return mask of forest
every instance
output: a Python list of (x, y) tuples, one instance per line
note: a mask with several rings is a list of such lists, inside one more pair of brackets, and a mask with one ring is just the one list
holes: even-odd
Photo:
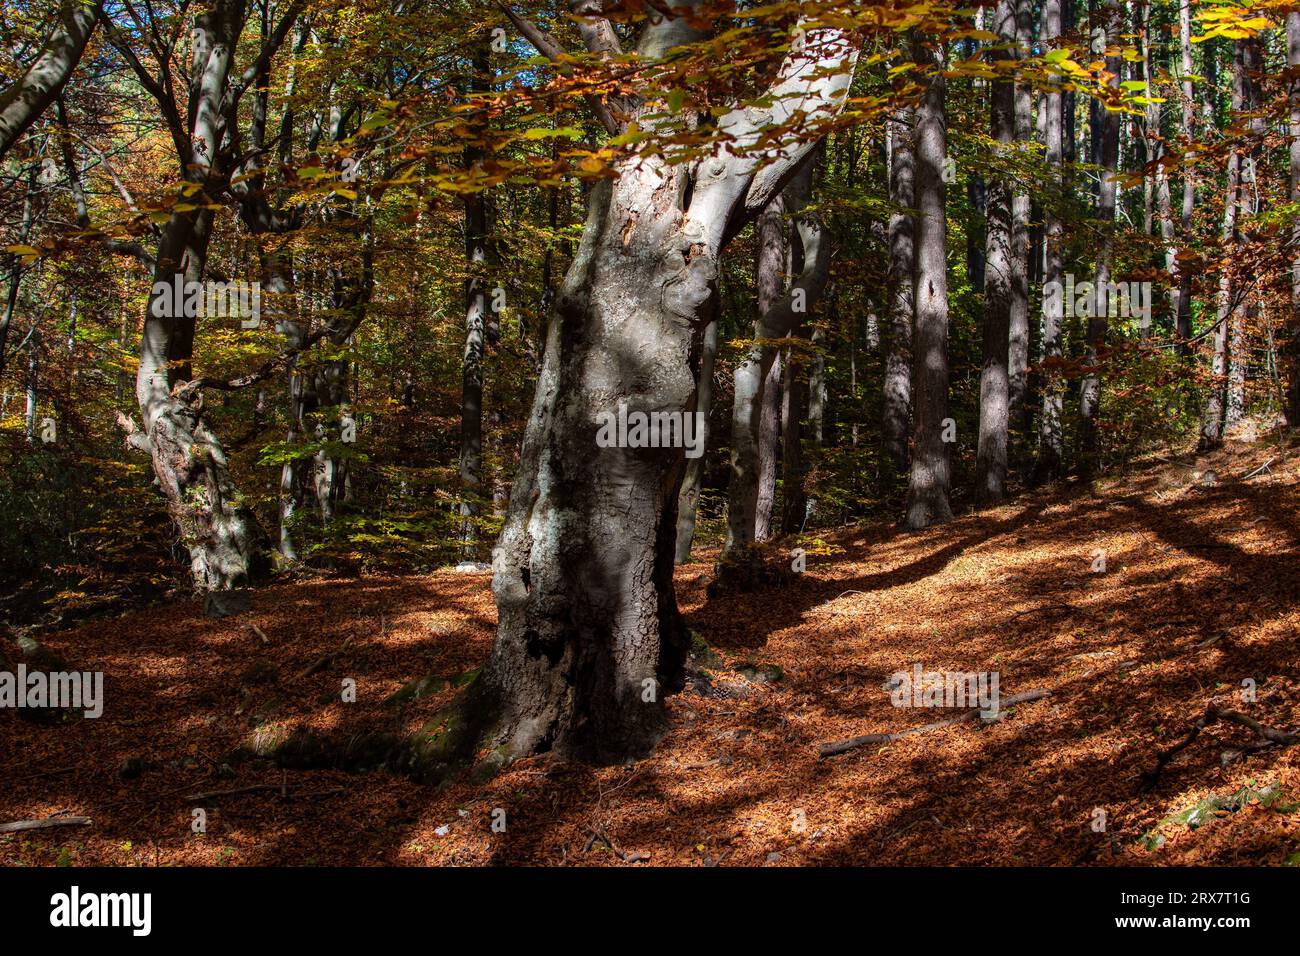
[(0, 858), (5, 867), (314, 866), (818, 867), (823, 866), (1279, 867), (1300, 865), (1300, 83), (1300, 4), (1288, 0), (681, 0), (4, 0), (0, 22)]

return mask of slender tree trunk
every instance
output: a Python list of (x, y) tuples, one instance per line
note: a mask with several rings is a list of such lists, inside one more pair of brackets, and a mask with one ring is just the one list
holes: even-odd
[[(1044, 375), (1042, 403), (1039, 425), (1039, 444), (1034, 476), (1037, 482), (1053, 481), (1061, 476), (1063, 461), (1062, 417), (1064, 405), (1058, 364), (1062, 357), (1063, 296), (1045, 294), (1042, 301), (1043, 315), (1042, 348)], [(1055, 194), (1044, 206), (1044, 289), (1062, 290), (1064, 278), (1062, 246), (1064, 229), (1056, 207), (1063, 197), (1063, 97), (1059, 78), (1053, 78), (1045, 99), (1044, 137), (1046, 162), (1051, 174)], [(1043, 7), (1042, 42), (1045, 48), (1052, 48), (1062, 31), (1062, 0), (1045, 0)]]
[[(1292, 228), (1291, 236), (1295, 251), (1292, 268), (1292, 319), (1289, 324), (1287, 350), (1287, 385), (1285, 415), (1290, 428), (1300, 427), (1300, 321), (1296, 321), (1300, 314), (1300, 220)], [(1288, 65), (1294, 72), (1289, 91), (1290, 108), (1289, 127), (1290, 202), (1300, 204), (1300, 11), (1287, 14), (1286, 28)]]
[[(915, 147), (916, 154), (917, 240), (915, 293), (914, 386), (915, 446), (910, 469), (905, 526), (914, 531), (952, 518), (948, 497), (950, 481), (949, 443), (944, 440), (948, 417), (948, 295), (946, 265), (946, 219), (943, 168), (946, 152), (946, 92), (944, 76), (935, 69), (917, 111)], [(918, 61), (938, 67), (935, 56), (918, 44)]]
[[(1092, 476), (1098, 468), (1100, 451), (1097, 425), (1101, 393), (1101, 366), (1109, 320), (1109, 311), (1116, 303), (1102, 291), (1097, 296), (1093, 315), (1088, 318), (1086, 330), (1086, 359), (1088, 370), (1083, 380), (1080, 394), (1081, 472), (1086, 476)], [(1097, 139), (1098, 163), (1100, 167), (1097, 211), (1102, 235), (1094, 280), (1095, 289), (1105, 290), (1111, 281), (1114, 253), (1114, 225), (1116, 206), (1120, 124), (1120, 113), (1102, 109)], [(1116, 0), (1107, 0), (1103, 7), (1107, 51), (1118, 51), (1120, 43), (1120, 10)], [(1122, 60), (1117, 52), (1105, 57), (1105, 68), (1109, 76), (1108, 85), (1115, 89), (1119, 85)]]
[(805, 391), (800, 380), (803, 365), (798, 349), (792, 348), (787, 351), (784, 365), (785, 379), (783, 391), (782, 427), (783, 503), (781, 529), (782, 534), (795, 534), (803, 529), (807, 511), (807, 501), (804, 488), (804, 462), (802, 450), (802, 427)]
[[(1222, 235), (1223, 245), (1218, 295), (1218, 307), (1211, 362), (1211, 381), (1202, 422), (1200, 444), (1203, 449), (1214, 448), (1222, 443), (1225, 426), (1240, 413), (1244, 383), (1244, 327), (1246, 311), (1237, 300), (1239, 293), (1234, 275), (1236, 252), (1240, 245), (1240, 220), (1249, 210), (1248, 192), (1243, 181), (1243, 163), (1253, 162), (1253, 149), (1245, 157), (1235, 148), (1228, 156)], [(1249, 108), (1253, 100), (1251, 72), (1259, 63), (1258, 45), (1251, 39), (1234, 40), (1234, 59), (1231, 107), (1234, 116)]]
[[(1241, 420), (1245, 413), (1245, 389), (1249, 360), (1249, 335), (1259, 315), (1259, 295), (1253, 291), (1246, 291), (1243, 300), (1233, 311), (1229, 348), (1230, 358), (1225, 425), (1232, 426)], [(1242, 221), (1259, 213), (1260, 192), (1258, 167), (1261, 142), (1265, 132), (1263, 119), (1253, 117), (1246, 122), (1250, 144), (1241, 159), (1238, 194), (1237, 241), (1242, 242), (1246, 238), (1241, 235)], [(1253, 113), (1260, 105), (1257, 91), (1263, 67), (1263, 49), (1258, 37), (1240, 40), (1240, 63), (1234, 78), (1234, 85), (1240, 85), (1241, 108), (1247, 113)]]
[[(1189, 149), (1184, 154), (1182, 203), (1180, 221), (1183, 245), (1189, 245), (1192, 240), (1193, 216), (1195, 208), (1196, 180), (1190, 147), (1194, 137), (1195, 88), (1193, 79), (1194, 67), (1191, 38), (1191, 0), (1180, 0), (1179, 13), (1179, 25), (1182, 104), (1181, 108), (1182, 134)], [(1181, 355), (1190, 355), (1190, 345), (1186, 344), (1192, 334), (1192, 271), (1177, 265), (1177, 254), (1174, 259), (1177, 269), (1177, 292), (1175, 318), (1175, 333), (1182, 343), (1179, 349)]]
[[(763, 444), (767, 441), (771, 484), (775, 478), (775, 447), (777, 432), (775, 417), (765, 428), (763, 418), (766, 406), (765, 394), (769, 388), (778, 391), (777, 348), (771, 343), (795, 332), (824, 289), (829, 267), (829, 242), (819, 223), (799, 214), (810, 197), (813, 167), (811, 157), (785, 190), (785, 199), (764, 211), (758, 223), (759, 249), (756, 272), (759, 283), (759, 317), (754, 326), (755, 343), (734, 373), (734, 398), (732, 422), (732, 470), (729, 488), (728, 531), (724, 554), (732, 556), (760, 539), (759, 532), (770, 529), (771, 491), (766, 500), (767, 522), (759, 527), (760, 502), (763, 497)], [(802, 247), (802, 272), (791, 288), (782, 295), (787, 258), (785, 213), (798, 215), (796, 231)]]
[[(1031, 415), (1026, 400), (1028, 381), (1028, 364), (1030, 340), (1029, 314), (1030, 197), (1022, 178), (1013, 190), (1012, 203), (1010, 257), (1011, 275), (1009, 313), (1008, 396), (1008, 425), (1028, 431)], [(1018, 144), (1031, 140), (1033, 119), (1032, 88), (1028, 83), (1018, 82), (1014, 88), (1015, 138)], [(1015, 0), (1015, 32), (1019, 55), (1024, 55), (1033, 46), (1032, 0)]]
[[(685, 472), (678, 500), (678, 519), (676, 539), (676, 564), (689, 562), (698, 515), (699, 501), (703, 481), (705, 454), (687, 459)], [(704, 451), (708, 449), (709, 425), (712, 408), (713, 380), (718, 341), (719, 296), (712, 297), (713, 311), (703, 334), (700, 368), (696, 387), (697, 395), (697, 409), (706, 432), (701, 440)]]
[(39, 391), (40, 356), (42, 341), (39, 328), (33, 327), (27, 338), (28, 360), (27, 364), (25, 422), (24, 434), (28, 444), (34, 444), (36, 435), (36, 421)]
[(911, 414), (911, 352), (913, 329), (914, 240), (915, 236), (914, 197), (915, 162), (912, 143), (914, 114), (910, 107), (899, 110), (890, 119), (890, 199), (893, 206), (888, 226), (889, 252), (888, 279), (889, 319), (886, 328), (886, 345), (882, 413), (882, 435), (884, 452), (900, 474), (906, 469), (908, 461), (908, 443)]
[[(461, 440), (458, 472), (460, 483), (460, 545), (462, 561), (472, 564), (480, 559), (478, 516), (482, 477), (483, 360), (488, 316), (488, 293), (484, 273), (487, 261), (487, 200), (482, 192), (474, 192), (465, 198), (466, 259), (470, 275), (466, 290), (466, 310), (461, 409)], [(490, 63), (490, 40), (485, 34), (475, 49), (469, 88), (472, 96), (488, 90)], [(466, 169), (476, 169), (484, 158), (482, 149), (476, 142), (465, 149)]]
[[(977, 504), (985, 506), (997, 504), (1005, 497), (1009, 411), (1009, 335), (1014, 277), (1012, 242), (1012, 190), (1008, 175), (996, 175), (991, 178), (987, 208), (987, 231), (983, 342), (983, 362), (980, 379), (979, 426), (974, 497)], [(1015, 137), (1015, 89), (1009, 74), (1014, 67), (1016, 37), (1015, 0), (1000, 0), (994, 15), (994, 28), (1000, 39), (993, 62), (1000, 77), (992, 83), (991, 133), (1003, 162), (1008, 161)]]
[(758, 481), (754, 528), (754, 542), (765, 542), (771, 537), (773, 510), (775, 499), (779, 444), (781, 435), (780, 418), (783, 372), (783, 356), (778, 349), (767, 371), (763, 385), (758, 446)]

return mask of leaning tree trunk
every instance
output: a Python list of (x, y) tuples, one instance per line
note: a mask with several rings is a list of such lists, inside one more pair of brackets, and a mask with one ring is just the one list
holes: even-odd
[(94, 28), (100, 4), (83, 0), (62, 0), (58, 16), (59, 22), (46, 41), (40, 54), (23, 76), (0, 94), (0, 160), (4, 157), (15, 143), (56, 99), (79, 62)]
[[(677, 501), (685, 460), (682, 440), (635, 448), (611, 435), (611, 421), (639, 414), (693, 415), (698, 409), (697, 384), (709, 299), (715, 295), (719, 258), (727, 241), (786, 185), (813, 145), (795, 141), (779, 151), (758, 149), (764, 132), (798, 117), (829, 117), (842, 104), (855, 61), (853, 40), (833, 28), (813, 27), (794, 45), (770, 91), (770, 108), (736, 109), (718, 118), (717, 131), (731, 146), (688, 166), (650, 155), (616, 160), (612, 178), (592, 187), (584, 236), (557, 298), (504, 527), (493, 557), (493, 588), (499, 613), (498, 634), (490, 660), (456, 709), (460, 719), (418, 755), (425, 766), (463, 755), (477, 743), (490, 748), (496, 763), (543, 750), (595, 762), (615, 762), (648, 753), (666, 726), (664, 699), (681, 685), (689, 641), (677, 609), (673, 581)], [(697, 35), (684, 18), (664, 16), (646, 27), (640, 53), (654, 58)], [(659, 92), (646, 108), (663, 109), (666, 93)]]
[[(150, 453), (156, 478), (189, 556), (194, 585), (201, 591), (224, 590), (246, 583), (255, 575), (263, 543), (261, 529), (234, 486), (223, 446), (206, 419), (202, 391), (188, 388), (183, 380), (174, 380), (175, 342), (193, 316), (170, 316), (170, 309), (151, 293), (141, 340), (136, 392), (143, 423), (142, 432), (127, 425), (129, 443)], [(210, 211), (202, 210), (193, 224), (186, 221), (186, 214), (174, 214), (160, 243), (154, 282), (170, 286), (178, 269), (186, 282), (198, 282), (205, 263)]]
[(889, 317), (886, 329), (886, 352), (883, 389), (882, 418), (882, 443), (885, 454), (900, 474), (906, 469), (908, 461), (908, 442), (912, 403), (911, 356), (913, 329), (913, 294), (915, 218), (913, 213), (915, 164), (912, 139), (914, 115), (912, 108), (902, 108), (889, 119), (891, 159), (890, 166), (890, 200), (893, 205), (888, 228), (889, 251), (888, 280)]
[[(904, 525), (913, 531), (953, 518), (948, 498), (950, 482), (949, 442), (945, 441), (948, 426), (949, 380), (947, 347), (948, 329), (948, 295), (946, 265), (946, 219), (943, 169), (946, 153), (946, 93), (944, 75), (936, 70), (917, 110), (915, 146), (917, 167), (916, 188), (918, 214), (915, 292), (914, 381), (915, 446), (910, 472)], [(919, 47), (918, 60), (935, 63), (931, 54)]]
[[(144, 428), (140, 430), (122, 416), (131, 446), (150, 452), (155, 476), (188, 554), (194, 583), (201, 590), (223, 590), (248, 581), (258, 571), (264, 544), (262, 531), (232, 482), (224, 448), (206, 418), (201, 387), (187, 383), (195, 316), (189, 306), (179, 314), (165, 291), (178, 276), (186, 283), (201, 281), (206, 263), (212, 218), (211, 210), (173, 212), (160, 240), (141, 341), (136, 393)], [(244, 10), (240, 2), (220, 3), (195, 17), (190, 85), (191, 122), (186, 170), (193, 181), (207, 181), (222, 135), (221, 106)]]

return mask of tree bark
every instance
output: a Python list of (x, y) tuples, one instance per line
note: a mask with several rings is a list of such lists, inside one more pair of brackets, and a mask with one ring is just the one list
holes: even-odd
[[(136, 394), (143, 421), (143, 432), (129, 431), (127, 443), (150, 452), (154, 472), (189, 556), (194, 583), (199, 590), (222, 590), (247, 582), (257, 572), (264, 538), (250, 509), (242, 501), (231, 480), (224, 448), (206, 420), (201, 390), (186, 388), (188, 358), (196, 316), (187, 308), (177, 315), (157, 289), (170, 286), (178, 275), (187, 283), (201, 280), (206, 266), (212, 211), (173, 212), (161, 236), (141, 342)], [(208, 182), (223, 133), (221, 105), (244, 12), (242, 0), (221, 1), (195, 18), (190, 86), (190, 148), (183, 164), (191, 181)]]
[[(1010, 289), (1008, 351), (1008, 427), (1029, 429), (1030, 415), (1026, 400), (1028, 384), (1028, 362), (1030, 342), (1029, 311), (1030, 195), (1023, 187), (1024, 179), (1018, 178), (1012, 197), (1010, 251), (1011, 280)], [(1014, 136), (1018, 143), (1028, 142), (1032, 135), (1033, 113), (1030, 84), (1018, 81), (1014, 87)], [(1015, 0), (1015, 38), (1018, 56), (1023, 56), (1033, 45), (1032, 0)]]
[(883, 388), (882, 435), (884, 453), (901, 475), (908, 465), (908, 443), (911, 413), (911, 351), (913, 331), (913, 295), (915, 220), (913, 209), (915, 201), (915, 161), (912, 142), (914, 113), (909, 106), (896, 112), (889, 120), (891, 152), (890, 175), (890, 201), (893, 206), (888, 227), (889, 252), (888, 281), (889, 318), (886, 328), (886, 351)]
[(100, 4), (83, 0), (61, 0), (58, 21), (37, 58), (20, 79), (0, 94), (0, 161), (4, 158), (17, 141), (58, 97), (81, 58), (95, 25)]
[[(1244, 311), (1235, 299), (1237, 292), (1234, 276), (1235, 252), (1240, 242), (1239, 222), (1242, 216), (1248, 212), (1246, 194), (1243, 184), (1243, 155), (1234, 148), (1228, 155), (1222, 233), (1222, 247), (1218, 295), (1218, 304), (1211, 362), (1211, 380), (1201, 426), (1200, 448), (1211, 449), (1222, 443), (1232, 399), (1230, 369), (1239, 366), (1243, 357), (1240, 342), (1244, 334)], [(1235, 40), (1231, 106), (1234, 117), (1248, 107), (1252, 99), (1250, 70), (1257, 62), (1257, 45), (1250, 39)]]
[[(1289, 88), (1290, 113), (1289, 118), (1289, 132), (1290, 202), (1300, 204), (1300, 11), (1287, 14), (1286, 29), (1288, 66), (1295, 72)], [(1292, 266), (1292, 321), (1288, 330), (1289, 338), (1287, 345), (1287, 386), (1285, 412), (1288, 424), (1293, 429), (1300, 426), (1300, 325), (1294, 318), (1300, 314), (1300, 220), (1292, 227), (1292, 241), (1296, 250)]]
[[(1117, 304), (1102, 294), (1097, 296), (1095, 314), (1088, 318), (1086, 328), (1086, 357), (1087, 371), (1082, 381), (1080, 393), (1080, 426), (1081, 440), (1080, 471), (1085, 476), (1094, 475), (1099, 465), (1099, 444), (1097, 423), (1101, 394), (1101, 366), (1109, 320), (1109, 310)], [(1117, 111), (1101, 109), (1096, 141), (1096, 160), (1100, 167), (1097, 206), (1101, 237), (1094, 282), (1095, 289), (1103, 290), (1111, 281), (1114, 253), (1114, 228), (1117, 188), (1116, 176), (1119, 152), (1120, 115)], [(1120, 43), (1120, 10), (1116, 0), (1108, 0), (1103, 6), (1107, 52), (1118, 51)], [(1105, 69), (1108, 74), (1107, 85), (1117, 89), (1123, 62), (1118, 52), (1105, 56)]]
[[(812, 175), (812, 156), (786, 188), (785, 199), (764, 211), (759, 221), (759, 249), (757, 265), (760, 315), (754, 326), (755, 343), (734, 373), (734, 398), (732, 422), (732, 469), (729, 487), (728, 530), (724, 553), (732, 556), (762, 538), (759, 531), (770, 531), (772, 489), (766, 495), (767, 520), (760, 524), (760, 507), (763, 501), (764, 456), (767, 460), (768, 481), (775, 486), (775, 447), (778, 434), (774, 400), (779, 391), (778, 347), (773, 343), (794, 333), (824, 290), (829, 268), (830, 244), (820, 222), (799, 214), (810, 198)], [(800, 242), (803, 269), (797, 280), (782, 295), (787, 259), (785, 212), (796, 214), (796, 232)], [(773, 394), (771, 422), (764, 423), (769, 388)]]
[(712, 408), (713, 380), (718, 340), (719, 298), (715, 295), (711, 300), (714, 308), (703, 333), (701, 362), (697, 384), (697, 409), (705, 429), (702, 444), (705, 453), (695, 458), (688, 458), (681, 490), (678, 497), (678, 519), (676, 539), (676, 564), (689, 562), (698, 515), (699, 499), (703, 481), (705, 458), (708, 449), (709, 425)]
[[(916, 119), (916, 192), (918, 213), (915, 292), (914, 383), (915, 446), (910, 471), (905, 526), (913, 531), (953, 518), (948, 498), (950, 481), (949, 445), (944, 440), (945, 422), (948, 418), (948, 293), (946, 267), (946, 219), (943, 168), (946, 155), (946, 89), (944, 76), (936, 68), (921, 100)], [(918, 43), (917, 61), (937, 67), (937, 58)]]
[[(1062, 357), (1063, 300), (1061, 295), (1043, 295), (1042, 353), (1044, 370), (1038, 453), (1034, 470), (1034, 480), (1038, 483), (1054, 481), (1061, 476), (1063, 462), (1062, 418), (1064, 406), (1059, 370), (1056, 364)], [(1063, 288), (1063, 224), (1056, 207), (1064, 196), (1063, 159), (1063, 98), (1060, 78), (1053, 76), (1044, 99), (1044, 121), (1045, 159), (1049, 169), (1055, 193), (1044, 206), (1044, 287)], [(1042, 41), (1045, 49), (1053, 48), (1062, 31), (1062, 0), (1045, 0), (1043, 7)]]
[[(736, 109), (717, 118), (718, 132), (740, 148), (707, 156), (695, 168), (650, 155), (615, 161), (615, 178), (593, 186), (582, 241), (557, 298), (504, 529), (493, 556), (493, 588), (500, 614), (497, 638), (490, 661), (460, 703), (454, 730), (430, 740), (418, 759), (430, 765), (455, 759), (479, 744), (489, 747), (497, 764), (525, 754), (551, 749), (563, 757), (606, 763), (648, 754), (665, 727), (664, 699), (681, 684), (689, 641), (677, 610), (673, 581), (677, 502), (685, 459), (682, 447), (603, 447), (599, 434), (622, 405), (630, 413), (696, 413), (703, 333), (724, 244), (778, 194), (813, 147), (811, 142), (791, 142), (779, 153), (754, 150), (765, 130), (787, 122), (798, 110), (812, 119), (831, 116), (843, 101), (856, 57), (854, 41), (834, 28), (812, 26), (793, 47), (774, 82), (768, 109)], [(679, 6), (646, 25), (639, 53), (652, 57), (699, 35)], [(650, 109), (662, 109), (663, 94), (650, 93)]]
[[(999, 504), (1005, 496), (1009, 415), (1009, 338), (1015, 270), (1013, 263), (1012, 189), (1009, 175), (999, 172), (991, 177), (987, 207), (983, 342), (983, 361), (980, 379), (979, 425), (974, 496), (977, 505), (987, 506)], [(1016, 0), (999, 0), (994, 16), (994, 28), (1000, 39), (991, 62), (1001, 78), (992, 81), (991, 133), (1002, 162), (1008, 162), (1015, 138), (1015, 89), (1010, 74), (1015, 65), (1016, 21)]]
[[(473, 192), (465, 198), (465, 224), (466, 260), (470, 275), (466, 287), (466, 310), (461, 409), (461, 439), (458, 472), (460, 483), (460, 548), (463, 561), (473, 563), (480, 559), (480, 532), (477, 522), (482, 479), (483, 360), (488, 318), (488, 291), (483, 273), (487, 262), (487, 199), (482, 192)], [(490, 38), (486, 33), (474, 50), (469, 87), (471, 96), (480, 95), (488, 89), (490, 62)], [(481, 163), (484, 155), (480, 145), (472, 143), (466, 148), (464, 157), (466, 169), (474, 169)]]

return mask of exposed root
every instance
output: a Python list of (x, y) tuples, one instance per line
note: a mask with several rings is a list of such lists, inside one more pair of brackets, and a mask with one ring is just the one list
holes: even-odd
[(1259, 739), (1243, 745), (1239, 749), (1241, 753), (1253, 752), (1275, 746), (1289, 746), (1300, 743), (1300, 734), (1271, 728), (1237, 711), (1223, 709), (1211, 703), (1183, 740), (1159, 754), (1154, 768), (1143, 774), (1139, 793), (1148, 792), (1153, 788), (1166, 765), (1179, 753), (1195, 742), (1206, 727), (1218, 721), (1226, 721), (1246, 726), (1255, 732)]

